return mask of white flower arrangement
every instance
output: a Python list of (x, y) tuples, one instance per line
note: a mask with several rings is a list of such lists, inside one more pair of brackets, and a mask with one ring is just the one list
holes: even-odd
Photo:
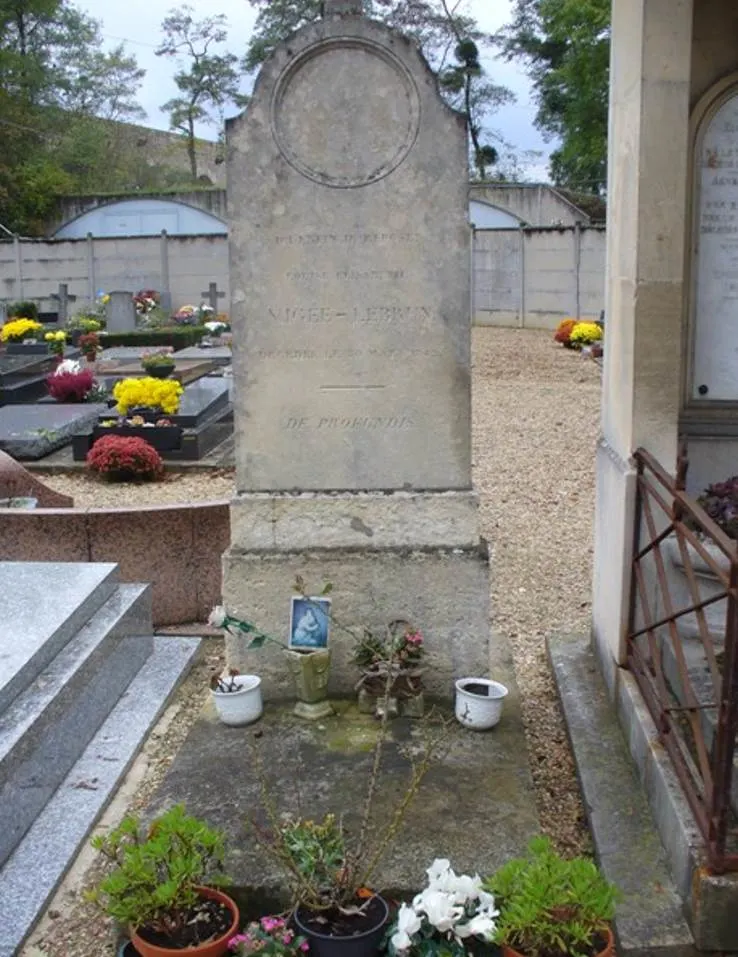
[(58, 364), (54, 370), (54, 375), (72, 374), (78, 374), (81, 370), (81, 364), (73, 359), (65, 359), (58, 363)]
[(447, 859), (436, 859), (427, 870), (428, 886), (414, 898), (411, 905), (401, 904), (390, 940), (390, 954), (403, 956), (422, 944), (422, 953), (427, 957), (435, 952), (460, 957), (466, 953), (464, 942), (467, 938), (476, 937), (488, 942), (492, 942), (498, 914), (493, 896), (482, 889), (482, 879), (478, 876), (456, 875)]

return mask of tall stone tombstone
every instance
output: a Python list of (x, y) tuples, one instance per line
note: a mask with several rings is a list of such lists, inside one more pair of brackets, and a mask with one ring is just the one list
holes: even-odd
[[(453, 676), (488, 672), (488, 563), (478, 532), (477, 500), (471, 488), (470, 417), (470, 230), (467, 220), (467, 140), (464, 119), (443, 104), (430, 69), (409, 40), (362, 16), (360, 1), (328, 0), (323, 19), (291, 36), (264, 65), (247, 112), (229, 123), (227, 131), (235, 401), (237, 496), (232, 505), (232, 546), (224, 558), (225, 606), (286, 639), (293, 582), (299, 573), (313, 589), (332, 581), (335, 617), (377, 628), (396, 618), (409, 618), (424, 632), (432, 661), (431, 690), (451, 694)], [(254, 659), (235, 638), (228, 648), (232, 666), (258, 669), (269, 690), (290, 693), (279, 651), (261, 649)], [(350, 664), (351, 641), (334, 632), (333, 691), (349, 692), (358, 677)]]
[(109, 299), (106, 305), (106, 327), (108, 332), (130, 332), (136, 329), (136, 312), (132, 293), (128, 291), (112, 291), (109, 295)]

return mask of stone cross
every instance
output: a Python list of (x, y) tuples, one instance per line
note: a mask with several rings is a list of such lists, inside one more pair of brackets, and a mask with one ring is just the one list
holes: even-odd
[(201, 292), (202, 299), (207, 299), (208, 303), (216, 314), (218, 311), (218, 300), (224, 298), (225, 298), (225, 292), (219, 291), (216, 282), (210, 282), (208, 291)]
[(68, 293), (68, 285), (65, 283), (60, 283), (58, 289), (58, 293), (50, 295), (50, 299), (58, 301), (59, 306), (58, 309), (58, 318), (61, 325), (65, 324), (68, 317), (68, 304), (76, 301), (77, 297)]
[(322, 7), (322, 16), (351, 15), (363, 15), (363, 5), (362, 0), (324, 0)]

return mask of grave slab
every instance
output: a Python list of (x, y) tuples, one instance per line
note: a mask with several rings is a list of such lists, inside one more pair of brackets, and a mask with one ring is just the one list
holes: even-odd
[[(350, 832), (363, 805), (379, 725), (374, 717), (360, 714), (354, 701), (332, 700), (338, 715), (315, 723), (304, 723), (292, 714), (293, 702), (280, 707), (267, 699), (264, 716), (253, 729), (227, 728), (218, 721), (210, 702), (190, 733), (147, 812), (149, 817), (183, 800), (190, 811), (227, 831), (229, 854), (227, 866), (247, 915), (266, 898), (279, 907), (284, 905), (284, 875), (256, 844), (252, 831), (243, 825), (253, 814), (261, 824), (266, 824), (251, 749), (258, 746), (264, 758), (267, 779), (279, 811), (319, 819), (330, 811), (341, 817)], [(445, 756), (438, 757), (424, 781), (396, 841), (380, 865), (372, 885), (389, 893), (411, 896), (425, 885), (425, 869), (438, 857), (448, 858), (457, 872), (488, 874), (512, 856), (519, 855), (539, 828), (515, 681), (508, 678), (510, 692), (501, 723), (490, 732), (470, 732), (454, 722), (447, 708), (443, 715), (450, 720)], [(399, 717), (391, 722), (375, 808), (375, 823), (388, 823), (407, 782), (409, 763), (402, 750), (420, 748), (424, 733), (422, 723)]]
[[(178, 355), (174, 358), (175, 368), (170, 377), (179, 380), (183, 385), (193, 382), (212, 372), (216, 367), (216, 363), (204, 359), (181, 360)], [(139, 362), (122, 361), (118, 364), (113, 365), (105, 361), (103, 366), (106, 376), (112, 378), (134, 378), (145, 377), (149, 375)]]
[(71, 404), (45, 403), (34, 405), (6, 405), (0, 409), (0, 449), (20, 460), (37, 460), (71, 441), (72, 436), (94, 423), (106, 407), (99, 404)]
[(177, 352), (177, 359), (206, 359), (221, 365), (231, 365), (233, 353), (230, 347), (223, 345), (206, 346), (200, 345), (198, 346), (190, 346)]

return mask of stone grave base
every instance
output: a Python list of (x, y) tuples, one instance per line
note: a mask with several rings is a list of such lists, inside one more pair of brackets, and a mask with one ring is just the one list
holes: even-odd
[[(231, 729), (220, 723), (209, 701), (145, 813), (148, 819), (178, 802), (184, 802), (188, 811), (227, 831), (227, 871), (235, 883), (229, 890), (240, 902), (244, 919), (279, 911), (287, 904), (284, 878), (278, 866), (257, 846), (251, 819), (266, 827), (252, 747), (260, 747), (270, 791), (280, 814), (286, 812), (319, 821), (327, 813), (335, 813), (353, 835), (364, 803), (379, 723), (373, 716), (359, 714), (355, 701), (332, 700), (337, 715), (309, 723), (292, 714), (292, 702), (277, 704), (266, 696), (264, 716), (255, 726)], [(500, 724), (493, 731), (478, 733), (463, 728), (454, 721), (448, 704), (440, 711), (449, 722), (445, 748), (426, 776), (395, 841), (377, 869), (371, 885), (391, 896), (410, 897), (425, 885), (425, 871), (435, 858), (448, 858), (458, 873), (487, 875), (511, 857), (522, 854), (529, 838), (539, 830), (517, 690), (511, 668), (504, 679), (511, 689)], [(410, 766), (403, 747), (416, 753), (429, 729), (425, 722), (400, 718), (391, 721), (375, 806), (374, 822), (386, 827), (404, 793)]]
[[(223, 600), (230, 614), (246, 619), (285, 642), (289, 633), (290, 601), (298, 573), (313, 594), (319, 594), (325, 582), (332, 583), (331, 673), (329, 694), (351, 695), (360, 676), (351, 658), (356, 641), (339, 626), (344, 625), (382, 629), (393, 619), (408, 619), (424, 633), (426, 649), (425, 689), (430, 695), (451, 699), (454, 679), (489, 674), (489, 573), (486, 547), (439, 549), (339, 549), (278, 553), (239, 553), (233, 546), (224, 556)], [(265, 696), (284, 698), (293, 694), (291, 681), (286, 674), (282, 648), (272, 642), (255, 651), (247, 651), (245, 639), (227, 635), (226, 644), (229, 667), (261, 675)]]

